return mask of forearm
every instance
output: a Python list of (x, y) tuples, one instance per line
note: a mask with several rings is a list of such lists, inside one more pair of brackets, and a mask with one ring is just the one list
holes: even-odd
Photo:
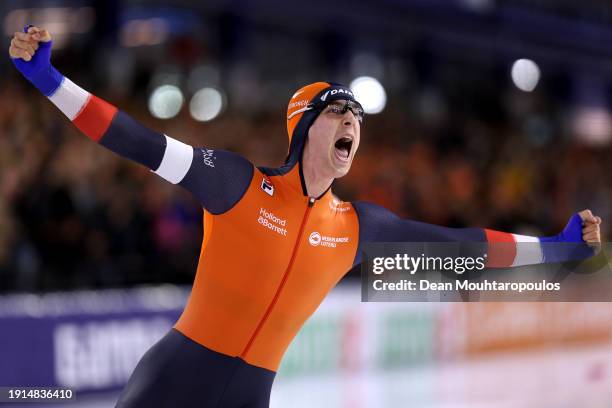
[(515, 267), (519, 266), (540, 264), (546, 261), (540, 239), (541, 238), (503, 232), (488, 229), (484, 229), (485, 234), (488, 245), (487, 258), (487, 267)]
[(41, 91), (46, 90), (45, 95), (81, 132), (93, 141), (102, 145), (124, 157), (138, 162), (154, 170), (158, 168), (163, 157), (166, 144), (164, 136), (150, 130), (138, 123), (126, 114), (107, 102), (90, 93), (74, 83), (68, 78), (58, 73), (46, 78), (38, 76), (38, 82), (32, 82)]
[(126, 158), (144, 165), (172, 183), (179, 183), (188, 171), (193, 158), (193, 148), (179, 141), (151, 130), (139, 123), (124, 112), (107, 102), (90, 93), (76, 84), (49, 65), (49, 68), (28, 79), (85, 135), (95, 142)]
[(124, 157), (145, 165), (173, 183), (179, 183), (186, 174), (193, 159), (193, 151), (192, 147), (148, 129), (119, 110), (114, 106), (90, 93), (74, 83), (55, 69), (51, 63), (52, 40), (48, 32), (32, 26), (26, 26), (23, 33), (15, 33), (9, 52), (13, 63), (23, 76), (27, 79), (67, 116), (80, 131), (94, 141)]
[(595, 253), (582, 238), (582, 219), (577, 212), (570, 219), (563, 231), (558, 235), (547, 237), (537, 237), (514, 234), (485, 229), (489, 249), (488, 267), (501, 267), (531, 265), (543, 263), (556, 263), (584, 259), (591, 256)]

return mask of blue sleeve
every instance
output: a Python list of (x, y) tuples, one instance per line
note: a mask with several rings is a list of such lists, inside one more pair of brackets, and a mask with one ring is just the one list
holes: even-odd
[(359, 243), (354, 265), (361, 262), (362, 245), (367, 243), (388, 242), (486, 242), (486, 236), (483, 228), (448, 228), (420, 222), (402, 219), (390, 211), (378, 205), (366, 202), (353, 202), (359, 221)]
[(125, 158), (135, 161), (153, 170), (158, 168), (164, 155), (166, 144), (164, 136), (142, 125), (135, 120), (123, 111), (118, 111), (116, 115), (114, 116), (108, 129), (98, 143)]

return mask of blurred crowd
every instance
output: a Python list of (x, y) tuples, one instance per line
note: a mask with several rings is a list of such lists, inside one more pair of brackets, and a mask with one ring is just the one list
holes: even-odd
[[(2, 292), (111, 287), (164, 282), (190, 283), (195, 273), (202, 235), (202, 209), (187, 192), (160, 179), (144, 167), (122, 159), (81, 135), (57, 109), (17, 75), (0, 86), (0, 288)], [(403, 217), (451, 227), (479, 226), (532, 235), (551, 235), (560, 232), (572, 212), (591, 207), (604, 218), (604, 235), (607, 229), (611, 196), (609, 146), (587, 146), (573, 137), (571, 129), (560, 119), (566, 112), (540, 96), (507, 89), (492, 99), (489, 108), (463, 106), (472, 99), (453, 98), (441, 90), (417, 89), (407, 94), (391, 96), (383, 114), (367, 116), (362, 129), (362, 144), (350, 174), (335, 182), (334, 193), (344, 200), (369, 200), (384, 206)], [(99, 94), (150, 127), (192, 145), (231, 150), (242, 154), (258, 166), (278, 166), (283, 162), (287, 147), (284, 106), (274, 113), (247, 114), (230, 109), (211, 122), (199, 123), (190, 118), (186, 109), (174, 119), (163, 121), (151, 118), (143, 98), (117, 97), (100, 90)], [(287, 101), (293, 90), (287, 88)]]

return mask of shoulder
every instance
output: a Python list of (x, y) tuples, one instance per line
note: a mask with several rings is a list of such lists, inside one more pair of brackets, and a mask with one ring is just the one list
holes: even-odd
[(224, 150), (219, 150), (202, 147), (194, 147), (192, 163), (187, 174), (180, 184), (196, 195), (205, 208), (212, 214), (221, 214), (227, 212), (244, 196), (252, 181), (255, 169), (251, 162), (239, 154)]
[(361, 224), (371, 222), (378, 223), (386, 221), (393, 220), (398, 218), (398, 216), (389, 210), (379, 205), (370, 202), (360, 201), (356, 201), (351, 203), (357, 214), (359, 218)]
[(253, 170), (253, 164), (243, 156), (237, 153), (225, 150), (212, 149), (204, 147), (194, 147), (194, 160), (198, 161), (202, 164), (211, 168), (216, 168), (217, 166), (228, 167), (234, 167), (241, 168), (248, 171), (251, 174)]
[(337, 197), (336, 195), (332, 194), (329, 202), (329, 206), (330, 210), (336, 213), (343, 214), (350, 213), (355, 211), (353, 206), (351, 202), (346, 202)]

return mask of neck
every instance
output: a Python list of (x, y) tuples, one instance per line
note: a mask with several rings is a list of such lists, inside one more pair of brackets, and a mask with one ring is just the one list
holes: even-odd
[(307, 193), (309, 197), (318, 197), (322, 195), (330, 186), (335, 178), (328, 176), (324, 175), (321, 171), (316, 168), (316, 166), (306, 165), (302, 162), (302, 171), (306, 187)]

